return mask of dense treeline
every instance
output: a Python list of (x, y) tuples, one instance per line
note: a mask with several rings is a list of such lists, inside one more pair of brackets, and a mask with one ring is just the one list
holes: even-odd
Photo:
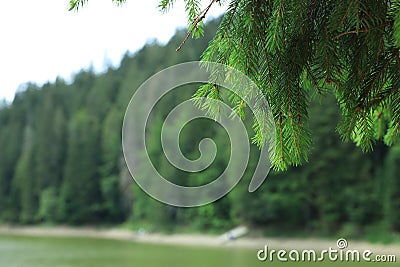
[[(395, 146), (390, 149), (379, 143), (373, 153), (364, 154), (352, 144), (342, 142), (334, 129), (340, 119), (337, 104), (330, 96), (315, 100), (310, 108), (310, 123), (314, 137), (313, 152), (308, 164), (280, 173), (271, 173), (265, 183), (253, 194), (247, 192), (248, 183), (256, 163), (258, 148), (252, 147), (251, 160), (245, 177), (229, 195), (212, 204), (198, 208), (177, 208), (164, 205), (150, 198), (134, 184), (124, 163), (121, 146), (121, 126), (126, 106), (135, 89), (147, 78), (163, 68), (181, 62), (198, 59), (215, 32), (217, 23), (213, 22), (208, 25), (205, 37), (187, 44), (181, 52), (176, 53), (175, 48), (184, 37), (184, 31), (177, 33), (166, 46), (150, 43), (133, 55), (125, 55), (118, 69), (110, 68), (103, 74), (96, 74), (90, 69), (76, 74), (71, 85), (60, 79), (42, 86), (27, 84), (25, 89), (17, 93), (13, 102), (0, 108), (0, 222), (30, 224), (48, 222), (54, 223), (85, 224), (121, 223), (128, 220), (136, 224), (146, 223), (156, 226), (168, 227), (187, 226), (202, 229), (221, 229), (244, 223), (267, 229), (296, 232), (335, 233), (362, 235), (371, 229), (389, 232), (400, 231), (400, 186), (398, 176), (400, 169), (400, 146)], [(218, 156), (209, 169), (196, 175), (177, 170), (170, 165), (162, 152), (159, 136), (163, 119), (173, 105), (189, 98), (196, 91), (194, 87), (164, 98), (157, 106), (149, 131), (149, 141), (147, 145), (150, 156), (160, 173), (179, 184), (202, 184), (219, 175), (226, 166), (230, 154), (226, 133), (219, 127), (210, 127), (208, 120), (195, 121), (183, 130), (180, 141), (183, 153), (190, 158), (198, 157), (197, 143), (204, 137), (213, 137), (218, 146)]]

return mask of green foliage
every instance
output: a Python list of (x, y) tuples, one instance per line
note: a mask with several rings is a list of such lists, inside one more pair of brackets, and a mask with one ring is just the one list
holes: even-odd
[(32, 179), (35, 170), (33, 162), (34, 154), (34, 136), (32, 128), (30, 125), (27, 125), (24, 132), (24, 142), (23, 147), (20, 158), (15, 168), (15, 172), (14, 181), (18, 184), (20, 195), (21, 210), (19, 214), (20, 219), (19, 220), (23, 223), (30, 223), (34, 221), (35, 212), (37, 207), (37, 195), (35, 191), (35, 184), (36, 180)]
[[(76, 11), (81, 7), (85, 5), (88, 1), (89, 0), (70, 0), (70, 6), (69, 11), (73, 10), (77, 10)], [(124, 4), (123, 3), (127, 0), (111, 0), (114, 2), (118, 5)]]
[[(133, 181), (123, 160), (121, 148), (121, 124), (128, 101), (140, 84), (157, 71), (177, 63), (198, 59), (217, 29), (218, 21), (213, 21), (207, 26), (204, 39), (200, 39), (187, 46), (180, 53), (175, 52), (176, 45), (185, 37), (185, 31), (179, 31), (165, 47), (155, 43), (148, 44), (134, 54), (126, 54), (118, 69), (109, 69), (106, 73), (96, 74), (90, 69), (76, 74), (70, 84), (58, 79), (41, 87), (31, 84), (17, 94), (13, 102), (0, 108), (0, 220), (12, 223), (52, 223), (87, 224), (118, 223), (129, 219), (136, 228), (145, 226), (146, 230), (158, 230), (191, 229), (211, 231), (221, 231), (240, 224), (246, 224), (267, 229), (271, 232), (295, 233), (299, 232), (332, 234), (337, 233), (351, 233), (355, 237), (363, 237), (377, 229), (381, 232), (400, 231), (398, 172), (398, 145), (388, 148), (378, 141), (373, 152), (364, 154), (351, 143), (342, 142), (334, 129), (341, 119), (337, 99), (330, 92), (337, 89), (322, 88), (320, 83), (304, 82), (308, 99), (309, 133), (314, 139), (307, 149), (311, 151), (308, 164), (296, 168), (287, 166), (287, 172), (272, 172), (262, 186), (253, 194), (248, 193), (248, 186), (258, 160), (259, 148), (253, 144), (248, 167), (243, 178), (230, 194), (216, 202), (200, 208), (180, 209), (161, 204), (144, 193)], [(147, 151), (155, 167), (169, 179), (179, 184), (192, 186), (208, 183), (223, 172), (230, 157), (230, 143), (226, 133), (221, 127), (214, 127), (212, 120), (195, 120), (183, 128), (180, 137), (180, 146), (183, 154), (191, 159), (199, 158), (198, 143), (202, 138), (211, 137), (217, 145), (217, 156), (210, 167), (199, 173), (186, 173), (171, 166), (163, 153), (160, 143), (160, 133), (164, 118), (175, 105), (190, 98), (195, 92), (207, 94), (210, 84), (199, 90), (197, 84), (180, 88), (159, 101), (148, 125)], [(227, 99), (242, 117), (250, 133), (254, 125), (248, 109), (240, 106), (240, 100), (218, 89), (209, 97)], [(379, 138), (385, 135), (390, 114), (376, 113), (379, 124), (374, 125), (374, 130)], [(284, 156), (293, 156), (294, 150), (283, 150)], [(318, 86), (327, 96), (322, 96), (314, 92)], [(145, 151), (137, 151), (137, 156), (146, 156)], [(291, 145), (291, 140), (284, 137), (284, 141)], [(292, 128), (283, 128), (287, 133)]]
[(164, 12), (168, 12), (170, 9), (171, 8), (173, 7), (174, 3), (177, 0), (161, 0), (158, 6), (160, 10), (160, 11)]
[(64, 179), (61, 188), (61, 194), (60, 198), (62, 205), (60, 207), (60, 218), (74, 224), (77, 223), (96, 221), (100, 215), (101, 204), (97, 202), (102, 200), (100, 189), (100, 183), (98, 177), (98, 168), (100, 160), (98, 151), (99, 135), (99, 125), (96, 118), (91, 117), (84, 111), (78, 111), (72, 119), (69, 125), (69, 135), (67, 155), (64, 171)]
[[(267, 98), (275, 117), (278, 144), (276, 156), (272, 161), (276, 169), (285, 169), (289, 163), (296, 165), (308, 158), (311, 137), (308, 124), (309, 94), (324, 94), (332, 88), (341, 108), (343, 118), (339, 124), (338, 130), (344, 139), (351, 139), (364, 150), (371, 150), (376, 139), (384, 139), (389, 145), (399, 137), (399, 91), (400, 77), (398, 49), (394, 45), (394, 34), (393, 19), (399, 12), (399, 6), (397, 1), (318, 1), (262, 1), (232, 0), (214, 39), (204, 53), (202, 59), (226, 64), (244, 72), (259, 86)], [(378, 123), (388, 129), (378, 133), (383, 127), (375, 127)], [(211, 89), (207, 92), (212, 97)]]
[[(383, 140), (388, 145), (398, 142), (400, 131), (400, 70), (399, 66), (400, 20), (400, 2), (387, 0), (369, 0), (289, 1), (231, 0), (217, 32), (214, 38), (202, 55), (202, 60), (216, 62), (228, 65), (248, 75), (257, 85), (267, 99), (272, 110), (277, 128), (277, 145), (276, 152), (271, 159), (274, 169), (285, 170), (290, 165), (298, 165), (309, 159), (310, 147), (312, 140), (308, 123), (309, 119), (308, 108), (310, 101), (310, 95), (318, 94), (322, 95), (333, 90), (335, 96), (339, 103), (343, 119), (338, 124), (337, 129), (344, 140), (352, 140), (365, 151), (372, 150), (377, 140)], [(219, 1), (213, 0), (202, 10), (200, 0), (184, 0), (189, 25), (188, 34), (177, 50), (182, 48), (190, 34), (195, 38), (204, 34), (202, 21), (211, 7)], [(200, 88), (195, 97), (202, 96), (214, 99), (221, 99), (217, 88), (212, 84)], [(256, 131), (254, 142), (261, 145), (266, 137), (261, 134), (259, 125), (255, 119), (254, 126)], [(173, 5), (176, 0), (161, 0), (159, 4), (160, 11), (167, 12)], [(237, 96), (232, 95), (223, 100), (236, 106), (243, 107)], [(206, 103), (204, 107), (218, 116), (218, 109)], [(71, 9), (85, 3), (87, 1), (71, 1)]]
[(397, 1), (396, 3), (396, 0), (388, 11), (391, 15), (391, 16), (395, 18), (394, 25), (394, 37), (395, 45), (398, 47), (400, 47), (400, 14), (399, 9), (400, 11), (399, 5), (400, 7), (400, 2)]
[(37, 216), (39, 221), (51, 222), (53, 223), (57, 221), (58, 212), (58, 203), (57, 188), (53, 187), (48, 187), (41, 192), (39, 202), (39, 207)]
[(198, 22), (196, 22), (199, 18), (201, 14), (200, 0), (185, 0), (185, 11), (187, 12), (188, 16), (189, 32), (191, 32), (193, 37), (199, 38), (200, 36), (204, 35), (204, 32), (203, 25), (202, 21)]
[(389, 153), (385, 160), (384, 165), (384, 169), (380, 178), (382, 179), (380, 196), (382, 200), (383, 206), (383, 224), (386, 228), (386, 230), (392, 230), (397, 228), (400, 224), (400, 215), (392, 210), (398, 210), (400, 207), (400, 202), (399, 198), (396, 198), (400, 193), (399, 187), (398, 174), (400, 170), (400, 146), (396, 145)]

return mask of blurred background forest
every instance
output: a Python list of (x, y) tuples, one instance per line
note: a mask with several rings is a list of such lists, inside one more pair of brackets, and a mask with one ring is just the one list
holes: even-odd
[[(16, 95), (12, 103), (2, 103), (0, 109), (0, 222), (14, 224), (118, 225), (124, 222), (134, 226), (172, 231), (182, 229), (193, 229), (201, 231), (222, 231), (239, 224), (246, 224), (266, 234), (289, 235), (332, 235), (341, 234), (347, 237), (390, 240), (400, 229), (400, 145), (389, 148), (379, 142), (372, 153), (364, 154), (354, 144), (342, 142), (335, 130), (340, 114), (334, 98), (329, 96), (313, 100), (310, 109), (310, 124), (313, 131), (314, 144), (309, 162), (281, 173), (271, 172), (262, 186), (254, 193), (247, 193), (247, 187), (257, 160), (258, 149), (253, 146), (250, 164), (244, 178), (230, 194), (216, 202), (199, 208), (176, 208), (159, 203), (148, 196), (134, 183), (124, 163), (121, 146), (121, 129), (124, 113), (131, 96), (141, 83), (158, 71), (175, 64), (198, 59), (215, 33), (218, 21), (209, 22), (203, 38), (188, 42), (178, 54), (175, 50), (185, 35), (185, 30), (178, 31), (168, 44), (162, 46), (154, 42), (146, 45), (134, 54), (126, 54), (118, 68), (109, 68), (103, 73), (96, 73), (90, 69), (77, 73), (72, 82), (68, 83), (61, 79), (43, 85), (27, 84)], [(221, 173), (228, 162), (230, 146), (224, 130), (206, 126), (213, 122), (200, 120), (185, 128), (180, 137), (182, 152), (190, 158), (198, 157), (198, 140), (211, 135), (218, 145), (218, 155), (211, 168), (198, 174), (188, 174), (171, 167), (162, 152), (159, 137), (163, 119), (171, 106), (191, 97), (197, 89), (194, 85), (158, 103), (153, 122), (149, 127), (150, 139), (147, 145), (150, 156), (159, 171), (176, 182), (184, 184), (193, 179), (198, 183), (203, 183)]]

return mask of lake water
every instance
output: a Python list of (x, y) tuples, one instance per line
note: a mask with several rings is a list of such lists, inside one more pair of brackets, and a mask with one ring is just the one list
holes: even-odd
[(395, 266), (399, 264), (353, 263), (332, 262), (326, 263), (299, 263), (259, 262), (256, 257), (257, 249), (221, 248), (207, 248), (201, 247), (160, 245), (136, 243), (127, 241), (86, 238), (27, 237), (15, 236), (0, 236), (0, 267), (115, 267), (161, 267), (165, 266), (176, 267), (226, 267), (281, 266), (365, 266)]

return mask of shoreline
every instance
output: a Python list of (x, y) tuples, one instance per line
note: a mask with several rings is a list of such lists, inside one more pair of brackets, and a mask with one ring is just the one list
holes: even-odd
[[(112, 228), (108, 229), (99, 229), (87, 227), (75, 227), (57, 226), (53, 227), (23, 226), (0, 226), (0, 235), (30, 236), (35, 237), (81, 237), (131, 241), (132, 242), (165, 245), (188, 246), (223, 248), (232, 248), (253, 249), (257, 251), (267, 246), (272, 249), (284, 249), (307, 250), (309, 249), (320, 250), (332, 248), (337, 250), (336, 240), (330, 240), (315, 238), (307, 238), (303, 239), (295, 238), (274, 238), (264, 237), (260, 238), (244, 237), (235, 240), (227, 241), (218, 236), (203, 234), (171, 234), (171, 235), (152, 233), (142, 233), (134, 232), (129, 230)], [(388, 255), (395, 255), (400, 260), (400, 244), (391, 244), (387, 245), (381, 244), (372, 244), (367, 242), (348, 240), (348, 249), (357, 249), (361, 251), (370, 250), (375, 254)]]

